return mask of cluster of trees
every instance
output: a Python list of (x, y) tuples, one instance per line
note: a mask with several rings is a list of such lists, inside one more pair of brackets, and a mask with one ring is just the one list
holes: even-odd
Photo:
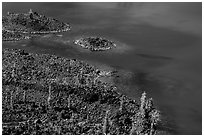
[(153, 102), (152, 98), (148, 99), (147, 100), (146, 93), (144, 92), (141, 97), (140, 102), (140, 107), (139, 111), (135, 116), (135, 118), (132, 127), (131, 134), (138, 134), (136, 135), (143, 134), (148, 134), (152, 135), (156, 133), (156, 127), (160, 120), (160, 112), (154, 108), (153, 103)]
[[(3, 105), (2, 109), (3, 119), (3, 134), (155, 134), (156, 127), (160, 119), (159, 112), (154, 108), (152, 99), (146, 99), (146, 93), (143, 93), (140, 104), (124, 95), (118, 92), (114, 87), (102, 82), (93, 83), (90, 85), (79, 83), (74, 85), (69, 83), (63, 82), (63, 76), (65, 77), (69, 76), (73, 77), (79, 74), (82, 76), (86, 74), (91, 74), (99, 71), (89, 66), (89, 65), (76, 60), (70, 60), (54, 56), (34, 54), (27, 53), (21, 50), (17, 50), (3, 49), (3, 75), (3, 92)], [(56, 67), (61, 71), (55, 71)]]

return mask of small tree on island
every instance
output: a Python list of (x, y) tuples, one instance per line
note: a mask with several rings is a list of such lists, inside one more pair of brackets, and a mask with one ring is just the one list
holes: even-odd
[(125, 100), (123, 95), (120, 99), (120, 104), (119, 111), (122, 112), (123, 111), (124, 101)]
[(110, 106), (108, 106), (108, 107), (105, 114), (103, 125), (103, 130), (102, 130), (104, 135), (107, 135), (109, 124), (109, 116), (110, 110)]
[(143, 92), (143, 93), (140, 99), (140, 110), (141, 114), (143, 114), (144, 116), (145, 112), (145, 108), (147, 100), (146, 97), (146, 92)]
[(154, 110), (150, 112), (150, 118), (151, 124), (150, 131), (150, 135), (151, 135), (155, 134), (156, 128), (156, 126), (160, 120), (160, 112), (158, 110), (154, 109)]
[(51, 108), (51, 103), (52, 89), (52, 84), (57, 82), (59, 80), (57, 79), (49, 79), (45, 82), (48, 82), (48, 86), (49, 84), (48, 89), (48, 96), (47, 100), (48, 108)]

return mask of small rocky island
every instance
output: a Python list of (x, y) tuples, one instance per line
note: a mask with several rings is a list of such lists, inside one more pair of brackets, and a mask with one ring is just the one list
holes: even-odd
[(28, 13), (12, 13), (8, 12), (7, 15), (2, 17), (2, 24), (3, 30), (6, 30), (12, 32), (24, 33), (33, 34), (42, 34), (57, 33), (70, 30), (70, 25), (66, 23), (64, 23), (56, 19), (50, 17), (46, 17), (45, 15), (35, 12), (34, 13), (31, 9)]
[(74, 44), (78, 45), (82, 47), (90, 50), (91, 51), (103, 51), (111, 49), (117, 46), (116, 45), (114, 42), (113, 42), (104, 38), (98, 37), (84, 37), (86, 38), (81, 38), (74, 41)]
[(102, 76), (106, 76), (110, 74), (110, 72), (106, 72), (84, 62), (74, 59), (69, 59), (47, 54), (43, 54), (27, 53), (26, 51), (18, 49), (3, 49), (2, 58), (2, 130), (2, 134), (5, 135), (103, 135), (111, 134), (109, 135), (149, 134), (151, 135), (159, 133), (157, 129), (160, 119), (159, 111), (154, 107), (152, 99), (148, 99), (145, 92), (139, 101), (134, 100), (120, 93), (114, 85), (100, 81), (98, 78)]

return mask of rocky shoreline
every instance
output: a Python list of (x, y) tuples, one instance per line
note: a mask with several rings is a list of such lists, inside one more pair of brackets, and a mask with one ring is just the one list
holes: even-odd
[(5, 41), (9, 41), (13, 42), (23, 40), (30, 39), (30, 37), (29, 36), (23, 35), (20, 33), (16, 33), (4, 30), (2, 30), (2, 40)]
[(111, 76), (111, 72), (101, 70), (84, 62), (74, 59), (69, 59), (47, 54), (40, 54), (28, 53), (23, 50), (18, 49), (3, 49), (2, 60), (2, 114), (3, 134), (15, 135), (14, 134), (40, 135), (44, 134), (77, 135), (85, 134), (89, 135), (112, 134), (110, 135), (128, 134), (158, 134), (157, 126), (160, 120), (160, 115), (158, 110), (153, 105), (152, 99), (147, 99), (145, 92), (139, 101), (133, 100), (117, 91), (117, 87), (111, 84), (102, 82), (98, 79), (101, 77)]

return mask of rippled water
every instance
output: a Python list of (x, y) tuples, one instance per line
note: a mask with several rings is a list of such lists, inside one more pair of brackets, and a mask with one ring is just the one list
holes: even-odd
[[(53, 17), (65, 22), (69, 22), (72, 27), (72, 31), (64, 33), (62, 37), (50, 36), (42, 38), (35, 38), (31, 40), (14, 43), (3, 43), (3, 47), (16, 48), (22, 48), (32, 52), (45, 53), (49, 53), (67, 57), (76, 58), (109, 66), (119, 70), (120, 78), (115, 78), (115, 82), (122, 92), (133, 98), (139, 98), (143, 89), (147, 92), (149, 97), (153, 97), (156, 105), (161, 112), (164, 120), (164, 124), (161, 128), (173, 134), (202, 134), (202, 76), (202, 29), (202, 8), (202, 3), (3, 3), (3, 16), (7, 11), (14, 12), (28, 12), (30, 8), (51, 17)], [(102, 36), (117, 42), (118, 48), (114, 50), (106, 52), (97, 52), (93, 53), (75, 46), (70, 42), (75, 38), (90, 35)]]

